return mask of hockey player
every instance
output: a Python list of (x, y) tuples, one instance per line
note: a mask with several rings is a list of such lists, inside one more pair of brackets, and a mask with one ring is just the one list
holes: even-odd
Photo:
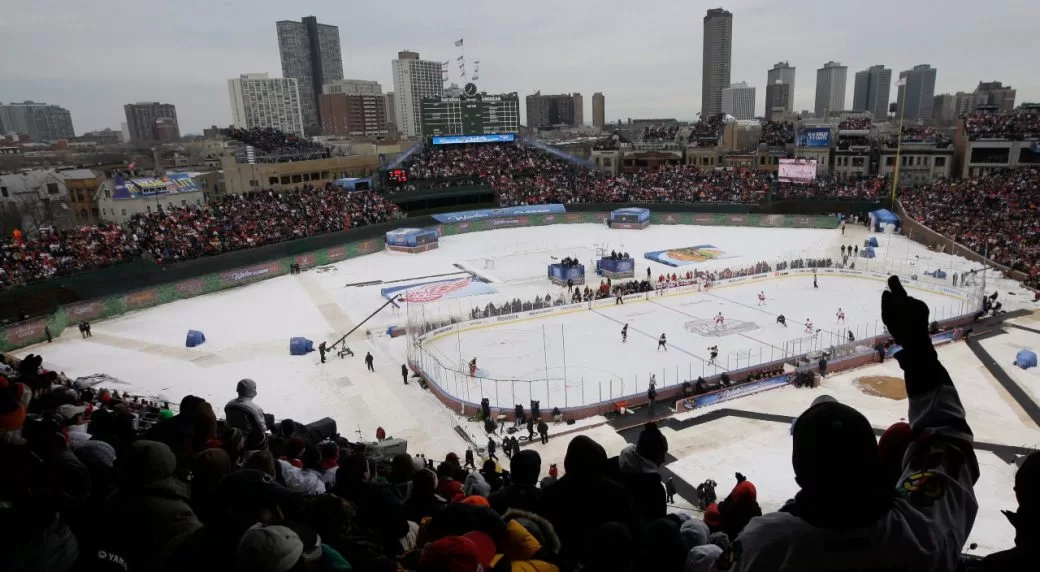
[(720, 312), (715, 316), (714, 321), (715, 327), (720, 327), (724, 325), (724, 318), (723, 314)]
[(846, 320), (845, 315), (845, 314), (840, 306), (836, 314), (837, 319), (837, 323), (844, 324)]
[(813, 271), (813, 285), (814, 289), (817, 288), (818, 288), (817, 277), (815, 269)]
[(477, 359), (475, 358), (471, 359), (468, 365), (469, 370), (469, 374), (471, 377), (475, 377), (477, 372)]
[(656, 375), (652, 373), (651, 373), (649, 381), (649, 386), (651, 387), (655, 387), (656, 383)]
[(627, 342), (628, 323), (625, 323), (621, 331), (622, 342), (624, 343)]
[(847, 333), (847, 341), (851, 343), (855, 341), (854, 333), (850, 330), (848, 330)]
[(663, 348), (666, 352), (667, 350), (667, 342), (665, 333), (662, 333), (659, 339), (658, 344), (657, 350), (661, 350)]
[(710, 358), (707, 365), (717, 365), (718, 348), (716, 344), (715, 346), (708, 347), (710, 354)]
[(807, 318), (805, 322), (805, 332), (808, 333), (812, 333), (814, 328), (814, 324), (810, 318)]
[(775, 322), (785, 327), (787, 327), (786, 323), (786, 319), (784, 315), (780, 313)]
[(766, 297), (764, 293), (764, 291), (760, 291), (757, 296), (758, 296), (759, 306), (761, 306), (765, 305)]

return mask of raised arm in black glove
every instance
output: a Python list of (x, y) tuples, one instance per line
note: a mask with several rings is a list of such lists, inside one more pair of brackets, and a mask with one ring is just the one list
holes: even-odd
[(904, 372), (907, 391), (910, 397), (922, 394), (944, 384), (952, 384), (949, 375), (939, 362), (928, 332), (929, 309), (925, 303), (908, 295), (897, 276), (891, 276), (888, 281), (889, 289), (882, 294), (882, 319), (894, 339), (903, 348), (895, 356)]

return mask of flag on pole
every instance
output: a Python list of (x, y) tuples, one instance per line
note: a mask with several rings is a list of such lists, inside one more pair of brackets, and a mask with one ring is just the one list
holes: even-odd
[(906, 80), (906, 76), (902, 76), (904, 77), (900, 77), (895, 84), (899, 87), (905, 86), (907, 81)]
[(463, 47), (463, 38), (461, 38), (454, 42), (455, 47)]
[(455, 59), (460, 62), (464, 60), (464, 56), (460, 56)]

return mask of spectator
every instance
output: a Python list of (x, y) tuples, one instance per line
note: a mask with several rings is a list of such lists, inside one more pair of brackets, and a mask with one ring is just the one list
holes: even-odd
[[(970, 432), (957, 393), (928, 336), (928, 309), (924, 303), (908, 296), (896, 276), (891, 278), (882, 299), (882, 320), (902, 350), (895, 356), (904, 372), (911, 408), (910, 423), (917, 438), (906, 453), (899, 498), (892, 494), (891, 484), (884, 481), (878, 449), (870, 424), (859, 412), (823, 395), (794, 424), (793, 466), (801, 490), (784, 510), (751, 520), (734, 544), (735, 548), (722, 556), (723, 561), (737, 560), (736, 569), (747, 570), (812, 567), (825, 569), (854, 567), (862, 569), (955, 569), (978, 507), (972, 488), (979, 475)], [(849, 530), (862, 530), (862, 543), (841, 551), (824, 549), (832, 538), (847, 538)], [(934, 490), (944, 491), (938, 498), (925, 492)]]
[(288, 572), (295, 569), (303, 553), (304, 545), (298, 535), (288, 527), (276, 525), (266, 525), (258, 523), (247, 530), (238, 545), (236, 561), (238, 570), (262, 572)]
[(228, 402), (225, 407), (225, 413), (229, 424), (241, 430), (248, 435), (261, 434), (267, 432), (264, 411), (253, 401), (257, 394), (256, 383), (251, 379), (246, 378), (239, 381), (236, 388), (238, 397)]
[(625, 487), (631, 494), (635, 502), (637, 512), (645, 523), (666, 515), (666, 494), (658, 468), (664, 463), (668, 448), (667, 438), (660, 432), (655, 422), (647, 422), (640, 434), (636, 444), (628, 444), (621, 452), (619, 456), (611, 459), (608, 464), (610, 477)]
[(1025, 460), (1016, 472), (1014, 489), (1018, 507), (1017, 511), (1002, 511), (1016, 529), (1015, 546), (1008, 550), (990, 554), (975, 568), (970, 568), (973, 572), (1006, 571), (1035, 569), (1040, 561), (1040, 520), (1040, 452), (1032, 452)]
[(379, 539), (381, 548), (389, 554), (398, 554), (401, 550), (400, 539), (409, 533), (405, 510), (388, 486), (372, 482), (368, 459), (362, 453), (355, 453), (346, 457), (337, 472), (335, 494), (350, 502), (357, 508), (358, 526), (368, 530), (367, 536)]
[[(634, 530), (639, 531), (639, 517), (631, 497), (626, 489), (617, 483), (605, 478), (607, 459), (604, 448), (586, 436), (580, 434), (569, 443), (564, 462), (565, 474), (558, 481), (542, 491), (538, 513), (547, 519), (553, 526), (563, 545), (561, 556), (566, 560), (577, 560), (585, 531), (609, 522), (620, 522), (630, 533)], [(610, 502), (602, 501), (611, 498)]]
[(425, 518), (435, 516), (446, 504), (447, 500), (437, 494), (438, 482), (437, 476), (432, 470), (424, 468), (418, 471), (413, 478), (410, 495), (404, 503), (404, 508), (407, 519), (413, 522), (420, 523)]
[(537, 485), (541, 467), (541, 457), (535, 450), (522, 450), (512, 458), (510, 465), (511, 483), (489, 496), (490, 507), (500, 514), (505, 514), (508, 509), (517, 509), (527, 511), (537, 511), (541, 493)]

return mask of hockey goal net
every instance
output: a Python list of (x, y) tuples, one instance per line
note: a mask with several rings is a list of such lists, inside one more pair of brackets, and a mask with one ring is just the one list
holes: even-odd
[(495, 260), (492, 258), (485, 258), (483, 262), (483, 268), (486, 269), (494, 269), (495, 267)]

